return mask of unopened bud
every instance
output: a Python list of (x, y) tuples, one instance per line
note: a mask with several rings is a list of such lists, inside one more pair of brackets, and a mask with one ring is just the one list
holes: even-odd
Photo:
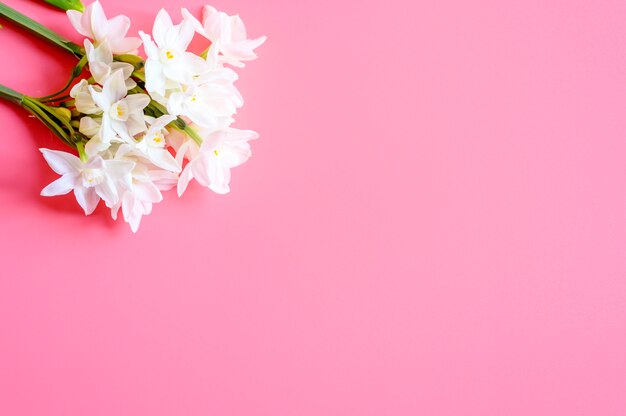
[(49, 107), (52, 111), (59, 119), (63, 119), (67, 121), (71, 120), (72, 114), (70, 110), (66, 108), (60, 107)]

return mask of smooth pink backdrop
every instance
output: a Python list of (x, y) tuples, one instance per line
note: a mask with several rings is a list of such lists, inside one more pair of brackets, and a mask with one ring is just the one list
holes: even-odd
[[(86, 219), (71, 196), (48, 199), (39, 196), (40, 189), (55, 178), (36, 148), (63, 148), (39, 123), (14, 106), (1, 103), (0, 206), (0, 415), (93, 416), (218, 416), (477, 415), (622, 416), (626, 414), (626, 9), (625, 1), (360, 1), (214, 0), (216, 8), (242, 15), (252, 36), (269, 35), (258, 60), (241, 71), (239, 86), (247, 102), (235, 126), (260, 132), (251, 161), (234, 171), (231, 195), (218, 196), (194, 184), (182, 200), (170, 192), (133, 236), (126, 224), (113, 222), (102, 208)], [(73, 60), (7, 25), (0, 32), (0, 82), (36, 96), (49, 93), (64, 82)], [(103, 0), (107, 13), (131, 15), (134, 31), (150, 29), (153, 16), (162, 5), (174, 14), (181, 5), (199, 13), (202, 1)], [(62, 14), (30, 0), (6, 0), (10, 4), (78, 41)]]

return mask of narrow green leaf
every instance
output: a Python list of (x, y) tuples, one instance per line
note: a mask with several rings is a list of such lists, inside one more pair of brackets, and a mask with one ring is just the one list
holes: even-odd
[(2, 98), (15, 103), (21, 105), (22, 100), (24, 97), (24, 95), (3, 85), (0, 85), (0, 98)]
[(5, 4), (0, 1), (0, 16), (31, 32), (41, 37), (55, 45), (75, 55), (76, 57), (81, 58), (85, 54), (82, 47), (68, 40), (62, 36), (46, 27), (33, 20)]
[(43, 0), (46, 2), (65, 11), (70, 10), (76, 10), (82, 12), (84, 11), (84, 7), (81, 0)]

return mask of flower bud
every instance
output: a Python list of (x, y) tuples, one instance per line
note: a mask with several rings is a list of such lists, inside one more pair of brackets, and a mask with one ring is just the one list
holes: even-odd
[(145, 64), (144, 60), (140, 57), (136, 55), (128, 54), (124, 54), (116, 56), (116, 60), (123, 62), (128, 63), (134, 66), (136, 68), (134, 69), (139, 69), (143, 68)]
[(50, 107), (50, 108), (59, 119), (63, 119), (69, 122), (71, 120), (72, 114), (70, 110), (66, 108), (60, 107)]

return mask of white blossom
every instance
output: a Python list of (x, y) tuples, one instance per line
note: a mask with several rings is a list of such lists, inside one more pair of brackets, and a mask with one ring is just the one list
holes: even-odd
[(200, 57), (186, 50), (194, 35), (193, 23), (185, 19), (181, 24), (174, 25), (169, 14), (162, 8), (157, 15), (153, 26), (152, 37), (144, 32), (139, 32), (144, 43), (144, 47), (147, 57), (145, 68), (146, 80), (146, 88), (148, 92), (157, 94), (164, 97), (167, 90), (175, 89), (192, 82), (194, 77), (206, 71), (206, 62)]
[(152, 210), (152, 205), (162, 201), (162, 196), (160, 191), (153, 182), (150, 176), (146, 165), (136, 163), (135, 167), (131, 173), (132, 178), (130, 187), (122, 192), (118, 202), (110, 206), (112, 218), (116, 221), (118, 212), (121, 206), (124, 219), (130, 226), (132, 231), (137, 232), (142, 216), (150, 214)]
[(53, 196), (66, 194), (73, 190), (77, 201), (87, 215), (91, 214), (95, 209), (101, 198), (109, 205), (118, 204), (120, 191), (117, 184), (128, 184), (130, 180), (130, 174), (135, 164), (129, 161), (104, 160), (101, 156), (95, 156), (84, 163), (77, 157), (69, 153), (42, 148), (40, 150), (51, 168), (57, 173), (62, 176), (44, 188), (41, 192), (41, 196)]
[(146, 116), (146, 119), (150, 125), (140, 142), (135, 147), (135, 151), (148, 160), (157, 167), (173, 172), (180, 172), (181, 168), (179, 164), (167, 149), (165, 137), (168, 133), (166, 125), (175, 120), (176, 116), (165, 115), (155, 119)]
[(130, 27), (130, 19), (126, 16), (120, 15), (108, 20), (101, 5), (97, 0), (86, 7), (84, 13), (74, 10), (68, 10), (67, 15), (72, 25), (76, 30), (80, 34), (94, 40), (97, 46), (106, 41), (114, 54), (135, 54), (142, 41), (136, 37), (125, 37)]
[(130, 78), (134, 70), (133, 66), (127, 63), (114, 61), (112, 52), (107, 42), (102, 43), (96, 47), (86, 38), (84, 44), (85, 50), (89, 65), (89, 69), (96, 83), (103, 85), (105, 81), (109, 78), (112, 73), (118, 70), (122, 71), (123, 76), (127, 90), (133, 89), (136, 85), (135, 81)]
[(238, 15), (230, 16), (223, 12), (217, 11), (214, 7), (207, 5), (202, 9), (202, 24), (186, 9), (182, 10), (183, 16), (194, 23), (194, 27), (198, 33), (210, 40), (212, 43), (212, 48), (216, 48), (220, 55), (219, 59), (221, 63), (229, 64), (236, 67), (245, 67), (244, 61), (249, 61), (257, 58), (254, 49), (265, 43), (266, 37), (264, 36), (254, 39), (248, 39), (244, 23)]
[(109, 142), (114, 138), (118, 137), (126, 141), (132, 141), (134, 136), (144, 131), (146, 127), (143, 111), (150, 101), (149, 95), (143, 94), (133, 94), (127, 95), (127, 90), (124, 81), (122, 70), (117, 70), (105, 81), (101, 91), (89, 85), (89, 90), (96, 105), (102, 113), (102, 122), (100, 128), (101, 139), (105, 142)]
[[(89, 75), (75, 84), (68, 93), (72, 99), (60, 98), (63, 108), (54, 108), (69, 139), (75, 141), (80, 157), (62, 151), (40, 149), (51, 168), (61, 176), (40, 191), (43, 196), (63, 195), (72, 191), (87, 216), (93, 212), (101, 199), (111, 211), (112, 219), (117, 219), (120, 211), (133, 232), (137, 231), (144, 215), (150, 214), (154, 204), (163, 201), (162, 192), (176, 187), (180, 197), (193, 180), (221, 195), (230, 192), (231, 170), (247, 161), (251, 154), (249, 141), (259, 137), (256, 132), (231, 128), (238, 109), (243, 106), (243, 98), (235, 86), (238, 76), (233, 67), (242, 68), (246, 62), (257, 58), (254, 50), (266, 40), (264, 36), (254, 39), (248, 39), (244, 25), (238, 15), (230, 16), (208, 5), (203, 8), (202, 23), (183, 8), (181, 22), (174, 24), (169, 14), (162, 8), (156, 16), (151, 33), (138, 32), (141, 38), (127, 37), (130, 26), (130, 18), (120, 15), (108, 20), (100, 3), (96, 0), (82, 13), (71, 10), (66, 13), (77, 31), (88, 38), (83, 42)], [(187, 50), (196, 31), (212, 43), (201, 57)], [(147, 58), (144, 63), (135, 53), (142, 41)], [(122, 58), (119, 54), (131, 54)]]
[[(83, 79), (73, 86), (69, 94), (75, 101), (75, 107), (80, 113), (87, 114), (98, 114), (102, 111), (95, 103), (90, 89), (90, 85), (86, 79)], [(97, 86), (93, 86), (93, 91), (101, 91), (101, 87)]]
[(217, 130), (227, 127), (234, 121), (232, 117), (243, 104), (243, 98), (233, 83), (238, 79), (237, 73), (228, 68), (224, 68), (214, 63), (208, 67), (212, 69), (197, 77), (192, 84), (187, 86), (180, 91), (174, 92), (170, 95), (167, 104), (168, 111), (172, 114), (188, 117), (193, 122), (208, 130)]
[(191, 179), (195, 179), (200, 184), (220, 194), (227, 194), (230, 190), (229, 186), (231, 175), (229, 170), (244, 163), (252, 155), (248, 141), (258, 138), (258, 134), (252, 131), (229, 128), (213, 132), (204, 137), (201, 146), (197, 146), (193, 141), (189, 140), (181, 146), (178, 151), (179, 158), (183, 155), (188, 155), (190, 160), (181, 173), (177, 188), (179, 197), (184, 193)]

